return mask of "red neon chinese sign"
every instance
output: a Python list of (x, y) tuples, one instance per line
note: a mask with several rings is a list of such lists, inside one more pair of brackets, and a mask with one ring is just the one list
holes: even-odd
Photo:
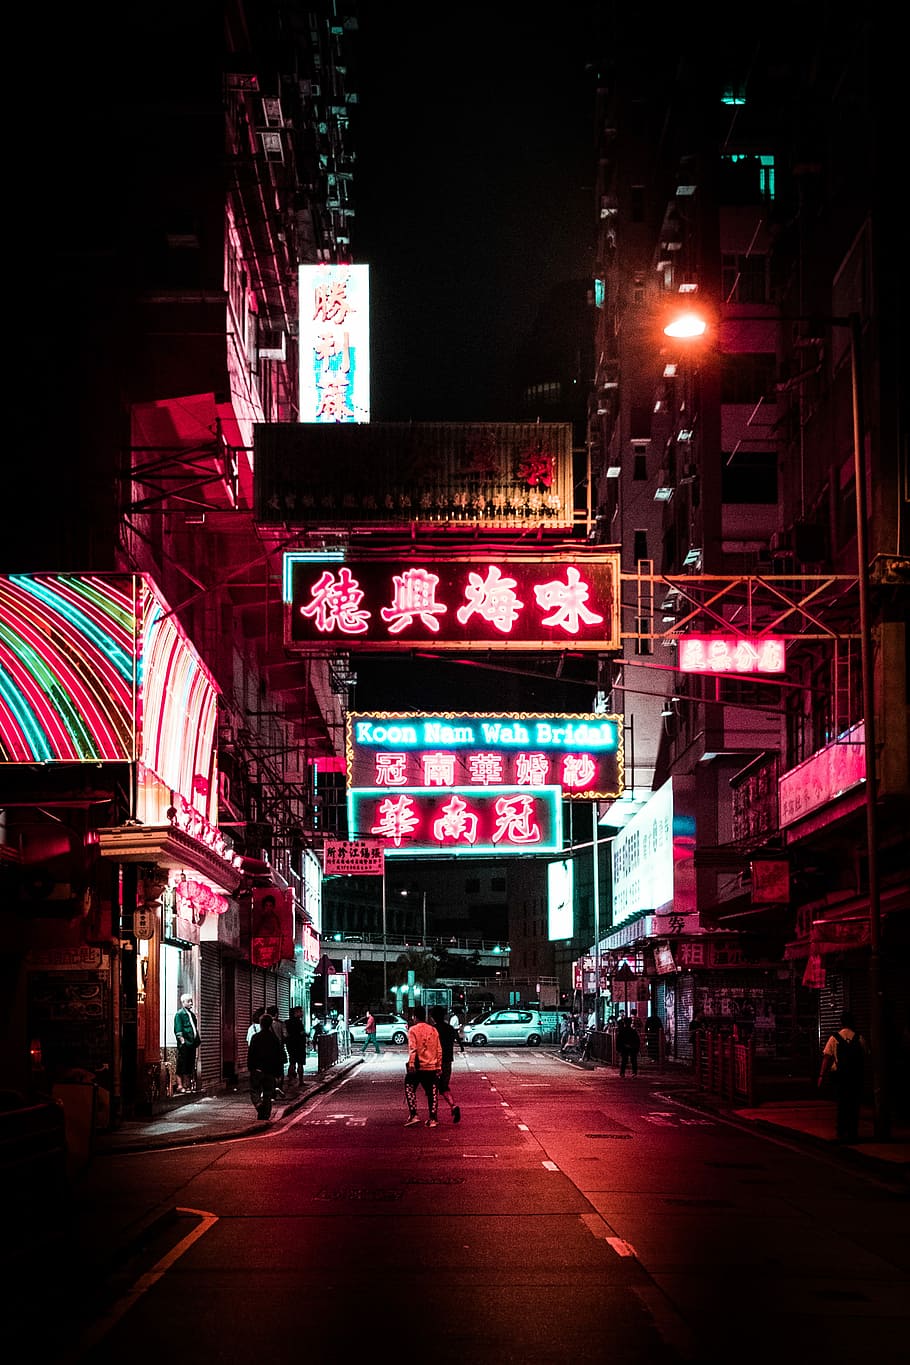
[(300, 553), (285, 556), (286, 612), (286, 645), (295, 649), (323, 648), (329, 643), (368, 649), (413, 649), (416, 643), (438, 649), (507, 648), (611, 649), (619, 647), (618, 592), (619, 566), (618, 555), (574, 555), (544, 555), (534, 558), (503, 556), (427, 557), (420, 562), (405, 560), (354, 560), (326, 563)]
[(623, 790), (623, 717), (595, 714), (464, 712), (453, 711), (435, 714), (412, 712), (348, 713), (346, 731), (346, 765), (349, 787), (424, 788), (458, 788), (506, 785), (533, 787), (560, 785), (563, 799), (588, 800), (617, 797)]
[(679, 636), (679, 670), (686, 672), (717, 673), (780, 673), (786, 670), (786, 647), (784, 638), (768, 636), (759, 637), (685, 634)]
[(366, 837), (380, 840), (387, 856), (398, 854), (411, 857), (440, 852), (480, 856), (557, 852), (562, 849), (561, 792), (558, 787), (519, 788), (512, 785), (475, 790), (411, 788), (406, 791), (390, 791), (385, 788), (352, 789), (349, 793), (349, 823)]

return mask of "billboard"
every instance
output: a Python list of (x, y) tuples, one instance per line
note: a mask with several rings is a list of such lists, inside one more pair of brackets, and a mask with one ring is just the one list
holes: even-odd
[(440, 713), (398, 712), (349, 712), (346, 719), (346, 766), (349, 787), (481, 787), (493, 785), (561, 786), (563, 800), (613, 799), (623, 791), (623, 717), (589, 713), (453, 712)]
[(370, 422), (369, 301), (369, 267), (365, 265), (322, 265), (299, 266), (299, 414), (301, 423), (329, 424)]
[(694, 874), (695, 823), (693, 809), (693, 780), (689, 778), (670, 778), (612, 841), (612, 898), (614, 927), (644, 912), (673, 912), (659, 918), (662, 933), (679, 933), (697, 928)]
[(548, 864), (548, 941), (562, 940), (572, 938), (574, 931), (574, 863), (570, 858)]
[(360, 836), (381, 842), (386, 858), (435, 855), (495, 857), (559, 852), (563, 851), (561, 789), (554, 786), (533, 788), (508, 786), (473, 789), (414, 788), (404, 792), (390, 792), (388, 788), (351, 789), (348, 794), (348, 827)]
[(418, 557), (354, 556), (342, 558), (298, 551), (284, 555), (285, 646), (293, 651), (325, 653), (328, 646), (352, 650), (411, 651), (418, 646), (436, 650), (612, 650), (620, 647), (618, 554), (574, 551), (531, 554), (429, 553)]
[(318, 423), (312, 420), (300, 423), (256, 423), (253, 429), (256, 518), (262, 523), (305, 527), (372, 524), (406, 526), (416, 522), (431, 529), (441, 523), (486, 526), (532, 533), (539, 527), (571, 533), (574, 522), (573, 441), (571, 423)]

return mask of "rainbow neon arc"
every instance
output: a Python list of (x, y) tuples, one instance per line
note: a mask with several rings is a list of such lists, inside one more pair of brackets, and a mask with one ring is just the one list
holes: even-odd
[(147, 823), (164, 823), (176, 792), (190, 808), (209, 821), (217, 818), (217, 775), (215, 749), (218, 692), (216, 684), (149, 579), (135, 574), (105, 575), (0, 575), (0, 763), (139, 762), (139, 816)]
[(0, 575), (0, 762), (87, 762), (132, 760), (135, 756), (136, 658), (136, 579), (133, 575), (105, 578), (82, 575)]

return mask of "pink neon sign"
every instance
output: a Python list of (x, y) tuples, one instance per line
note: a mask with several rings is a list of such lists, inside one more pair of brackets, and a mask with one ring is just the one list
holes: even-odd
[(555, 852), (561, 848), (561, 793), (558, 787), (528, 788), (500, 786), (476, 790), (459, 789), (390, 791), (386, 789), (352, 789), (349, 793), (349, 823), (364, 835), (381, 842), (387, 856), (396, 853), (412, 856), (444, 850), (448, 852), (481, 855)]
[(618, 563), (616, 555), (575, 556), (572, 562), (561, 556), (440, 559), (428, 558), (422, 562), (366, 560), (327, 564), (289, 555), (285, 566), (288, 591), (286, 643), (298, 649), (334, 641), (366, 648), (412, 648), (416, 642), (439, 648), (499, 647), (526, 648), (618, 648)]
[(686, 672), (717, 673), (780, 673), (786, 670), (786, 647), (784, 638), (769, 636), (748, 636), (698, 635), (687, 634), (679, 636), (679, 670)]

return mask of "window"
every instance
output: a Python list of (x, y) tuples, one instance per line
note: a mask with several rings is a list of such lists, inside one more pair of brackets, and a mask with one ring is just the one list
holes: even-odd
[(639, 529), (634, 531), (633, 548), (633, 559), (636, 564), (640, 561), (648, 558), (647, 539), (647, 531)]
[(635, 446), (633, 449), (634, 456), (633, 469), (633, 479), (636, 481), (645, 481), (647, 478), (647, 461), (646, 448)]
[(721, 494), (723, 503), (772, 504), (778, 502), (778, 476), (776, 451), (749, 451), (739, 450), (732, 455), (728, 453), (723, 455)]
[(726, 354), (722, 357), (721, 384), (721, 402), (729, 404), (753, 404), (773, 392), (777, 374), (777, 364), (775, 355), (771, 353), (744, 353)]
[(765, 253), (724, 253), (722, 257), (722, 291), (724, 300), (729, 303), (741, 303), (763, 304), (770, 302), (769, 259)]
[(495, 876), (491, 878), (491, 890), (503, 892), (506, 890), (506, 878)]
[(775, 176), (774, 157), (769, 154), (734, 153), (721, 156), (718, 195), (720, 202), (731, 204), (760, 204), (775, 197)]

